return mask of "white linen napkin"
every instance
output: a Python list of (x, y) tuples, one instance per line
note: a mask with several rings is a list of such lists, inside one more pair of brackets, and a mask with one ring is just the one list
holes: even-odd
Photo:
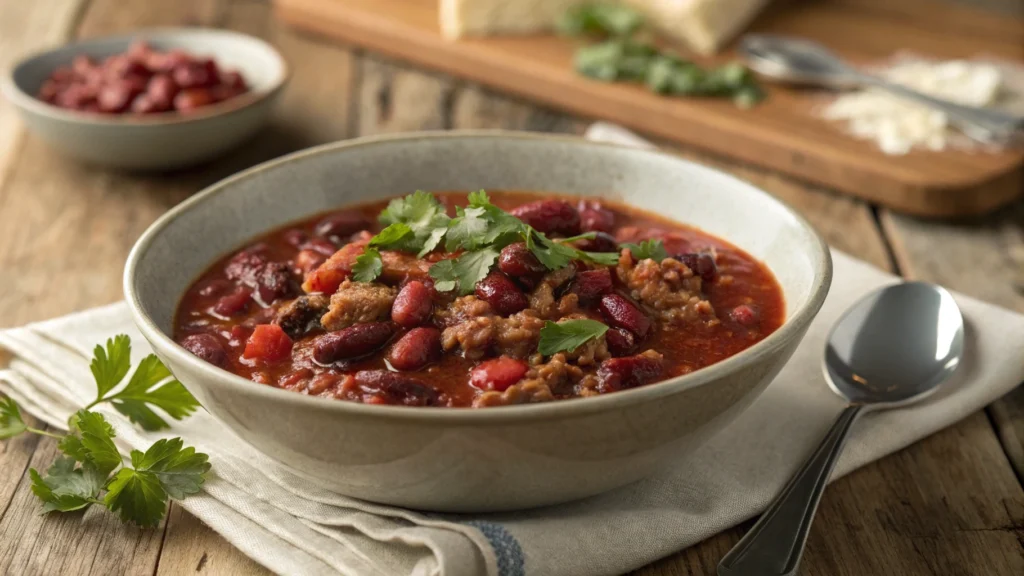
[[(144, 433), (111, 409), (99, 408), (115, 426), (121, 450), (144, 449), (158, 438), (177, 435), (209, 456), (214, 466), (202, 492), (179, 503), (250, 557), (279, 574), (452, 574), (586, 576), (623, 573), (698, 542), (761, 512), (822, 437), (844, 404), (824, 384), (820, 366), (824, 340), (831, 326), (848, 307), (871, 290), (900, 280), (835, 250), (832, 290), (796, 353), (777, 378), (745, 413), (692, 456), (674, 463), (656, 476), (612, 492), (575, 503), (517, 513), (469, 516), (426, 514), (367, 503), (326, 491), (259, 454), (203, 410), (162, 434)], [(973, 413), (1024, 381), (1024, 316), (955, 294), (967, 324), (967, 356), (955, 375), (938, 394), (911, 408), (868, 414), (857, 425), (833, 478), (902, 448)], [(0, 333), (0, 347), (10, 354), (0, 360), (0, 391), (15, 398), (26, 411), (54, 426), (64, 427), (67, 416), (95, 396), (94, 385), (87, 364), (93, 346), (118, 332), (132, 335), (134, 362), (150, 351), (134, 326), (124, 303), (120, 303)], [(594, 126), (588, 137), (637, 144), (645, 144), (618, 127)]]

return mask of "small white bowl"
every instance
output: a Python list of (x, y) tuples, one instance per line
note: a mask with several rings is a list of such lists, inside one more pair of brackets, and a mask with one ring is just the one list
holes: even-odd
[[(28, 128), (43, 140), (65, 154), (90, 163), (129, 170), (167, 170), (196, 164), (211, 159), (244, 142), (263, 126), (288, 77), (287, 65), (279, 53), (265, 41), (239, 33), (203, 28), (161, 28), (141, 30), (128, 35), (89, 40), (71, 44), (23, 59), (3, 78), (0, 87), (8, 99), (15, 105)], [(126, 51), (134, 40), (144, 40), (158, 51), (181, 49), (195, 56), (213, 58), (221, 68), (240, 72), (251, 90), (247, 93), (185, 114), (170, 112), (143, 116), (129, 115), (103, 115), (79, 112), (50, 105), (35, 96), (43, 83), (56, 68), (70, 64), (75, 56), (86, 55), (98, 60)]]

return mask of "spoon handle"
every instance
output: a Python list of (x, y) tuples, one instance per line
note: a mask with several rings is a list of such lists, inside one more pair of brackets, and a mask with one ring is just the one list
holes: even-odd
[(718, 567), (718, 576), (786, 576), (796, 574), (797, 569), (816, 509), (832, 470), (840, 454), (851, 427), (861, 412), (863, 406), (853, 405), (843, 410), (820, 445), (758, 521), (733, 549), (723, 558)]

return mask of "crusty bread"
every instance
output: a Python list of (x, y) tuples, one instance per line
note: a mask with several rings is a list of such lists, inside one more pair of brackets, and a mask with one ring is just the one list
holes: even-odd
[[(623, 0), (645, 14), (649, 23), (662, 34), (699, 53), (710, 54), (719, 50), (748, 24), (770, 0)], [(441, 29), (444, 36), (451, 39), (474, 35), (527, 34), (551, 29), (571, 7), (585, 3), (589, 0), (440, 0)]]

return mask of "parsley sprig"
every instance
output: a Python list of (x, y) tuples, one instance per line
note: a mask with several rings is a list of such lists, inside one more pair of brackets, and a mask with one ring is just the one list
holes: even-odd
[(562, 351), (573, 351), (590, 340), (603, 336), (609, 330), (608, 326), (596, 320), (584, 319), (574, 319), (557, 322), (547, 321), (540, 331), (540, 338), (537, 350), (546, 357)]
[(115, 432), (103, 415), (88, 409), (105, 401), (145, 430), (159, 430), (170, 426), (152, 408), (157, 407), (173, 419), (183, 419), (200, 405), (153, 354), (141, 361), (126, 385), (114, 391), (129, 373), (131, 348), (129, 336), (119, 335), (96, 347), (90, 367), (97, 387), (96, 400), (69, 418), (69, 433), (61, 435), (27, 426), (14, 399), (0, 397), (0, 440), (29, 433), (56, 437), (61, 455), (43, 475), (34, 468), (29, 470), (33, 492), (43, 503), (43, 512), (68, 512), (82, 509), (94, 504), (104, 506), (118, 514), (123, 521), (146, 527), (156, 526), (164, 516), (168, 498), (180, 499), (199, 491), (210, 468), (207, 455), (185, 446), (181, 438), (161, 439), (144, 452), (131, 451), (131, 466), (125, 463), (114, 442)]

